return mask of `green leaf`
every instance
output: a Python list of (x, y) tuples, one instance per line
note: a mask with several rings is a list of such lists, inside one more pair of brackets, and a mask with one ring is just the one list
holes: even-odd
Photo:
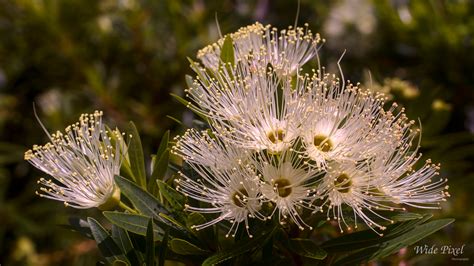
[(193, 244), (192, 244), (185, 240), (177, 238), (175, 238), (171, 240), (169, 245), (170, 245), (171, 250), (176, 253), (182, 255), (202, 255), (207, 254), (210, 252), (208, 251), (200, 248)]
[(154, 238), (154, 232), (152, 219), (149, 219), (147, 228), (146, 239), (146, 265), (149, 266), (154, 266), (155, 264), (155, 257)]
[(157, 180), (157, 184), (159, 188), (159, 190), (162, 196), (168, 201), (172, 208), (173, 209), (179, 211), (184, 211), (185, 196), (182, 194), (178, 192), (170, 186), (161, 180)]
[[(139, 235), (146, 236), (147, 231), (147, 227), (148, 221), (150, 217), (145, 216), (141, 215), (117, 212), (106, 211), (102, 213), (110, 222), (119, 227), (131, 232)], [(163, 233), (158, 227), (154, 231), (155, 240), (161, 240)]]
[(385, 243), (383, 246), (384, 248), (377, 252), (371, 259), (382, 258), (394, 253), (404, 247), (409, 246), (430, 235), (450, 224), (454, 222), (454, 219), (439, 219), (422, 224), (417, 226), (410, 231)]
[(170, 132), (168, 129), (163, 135), (161, 139), (160, 144), (158, 150), (156, 154), (158, 158), (162, 156), (162, 155), (168, 148)]
[(190, 102), (186, 100), (180, 96), (176, 94), (172, 93), (169, 94), (179, 102), (184, 105), (188, 108), (191, 108), (189, 107), (194, 105)]
[(117, 245), (121, 249), (128, 259), (130, 261), (131, 265), (139, 265), (142, 263), (141, 262), (134, 248), (128, 233), (127, 231), (113, 223), (112, 228), (112, 237)]
[(379, 247), (375, 246), (371, 246), (355, 252), (351, 254), (350, 255), (338, 260), (337, 261), (336, 265), (361, 265), (362, 260), (363, 261), (367, 261), (370, 256), (375, 253), (379, 250)]
[(168, 168), (170, 153), (168, 146), (169, 140), (169, 131), (166, 131), (162, 138), (157, 152), (155, 156), (153, 156), (152, 165), (152, 172), (150, 178), (148, 182), (148, 191), (154, 195), (158, 195), (158, 188), (156, 182), (157, 178), (163, 180), (166, 174)]
[(314, 259), (320, 260), (324, 259), (327, 256), (327, 252), (324, 250), (318, 245), (309, 239), (293, 238), (295, 239), (290, 239), (289, 244), (291, 250), (301, 256), (302, 256)]
[(123, 229), (114, 224), (112, 226), (112, 237), (117, 244), (120, 249), (124, 252), (124, 254), (128, 253), (129, 251), (133, 249), (133, 246), (127, 232)]
[[(379, 237), (378, 241), (365, 239), (365, 242), (361, 240), (357, 242), (352, 242), (353, 250), (356, 249), (353, 253), (338, 260), (336, 264), (346, 264), (350, 265), (364, 261), (383, 258), (396, 252), (402, 248), (413, 244), (437, 231), (453, 222), (455, 219), (443, 219), (426, 222), (431, 216), (427, 215), (421, 219), (413, 221), (399, 223), (388, 228), (384, 237)], [(341, 245), (334, 249), (335, 245), (329, 247), (335, 252), (347, 250), (349, 243), (346, 242), (346, 246)], [(362, 247), (358, 249), (353, 247)], [(323, 247), (327, 244), (325, 243)]]
[(106, 230), (93, 218), (89, 217), (87, 220), (90, 226), (92, 234), (96, 242), (99, 249), (108, 262), (112, 264), (117, 260), (123, 261), (129, 264), (128, 260), (122, 253), (120, 249)]
[(163, 212), (167, 213), (168, 212), (156, 198), (149, 193), (138, 186), (134, 183), (120, 176), (115, 176), (115, 180), (121, 191), (132, 203), (134, 206), (140, 213), (150, 217), (159, 218), (159, 213)]
[(140, 138), (138, 131), (134, 123), (130, 121), (129, 124), (128, 132), (131, 136), (130, 143), (128, 147), (128, 154), (130, 162), (131, 169), (133, 174), (136, 178), (136, 183), (141, 187), (146, 189), (146, 175), (144, 159), (142, 144)]
[(165, 231), (165, 233), (163, 239), (159, 248), (158, 257), (158, 266), (164, 266), (165, 260), (165, 256), (168, 245), (169, 233), (169, 229), (168, 227)]
[(204, 266), (208, 266), (215, 265), (235, 257), (254, 250), (257, 249), (261, 249), (265, 244), (272, 236), (276, 230), (274, 228), (272, 231), (266, 234), (263, 234), (249, 241), (242, 241), (236, 244), (234, 248), (220, 251), (213, 255), (207, 258), (202, 264)]
[(234, 49), (233, 45), (233, 41), (229, 34), (225, 38), (221, 49), (220, 58), (221, 59), (223, 63), (230, 63), (233, 67), (235, 64)]
[(169, 159), (170, 153), (169, 149), (167, 149), (160, 155), (155, 156), (155, 158), (158, 158), (153, 167), (153, 170), (149, 183), (155, 185), (156, 180), (162, 180), (164, 177), (168, 168)]

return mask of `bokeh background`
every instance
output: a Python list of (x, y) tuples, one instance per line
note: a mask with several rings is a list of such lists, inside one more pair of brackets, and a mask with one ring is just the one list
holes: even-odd
[[(179, 134), (194, 117), (172, 98), (169, 93), (182, 95), (185, 85), (184, 74), (192, 74), (186, 57), (194, 58), (198, 49), (216, 40), (219, 36), (215, 16), (224, 34), (256, 21), (284, 28), (295, 23), (297, 1), (243, 0), (206, 1), (202, 0), (162, 0), (158, 1), (122, 0), (0, 0), (0, 265), (93, 265), (100, 257), (94, 242), (64, 228), (69, 216), (100, 216), (96, 210), (80, 211), (64, 207), (62, 203), (35, 197), (36, 181), (42, 174), (23, 160), (23, 153), (33, 145), (46, 142), (47, 138), (33, 114), (33, 102), (42, 121), (50, 131), (61, 130), (67, 125), (76, 121), (80, 113), (103, 110), (109, 124), (123, 128), (132, 119), (141, 132), (146, 153), (154, 152), (165, 129), (172, 129), (172, 135)], [(441, 174), (449, 179), (451, 198), (435, 216), (457, 218), (455, 223), (420, 243), (457, 246), (465, 244), (464, 255), (472, 265), (474, 257), (474, 119), (474, 1), (345, 0), (333, 1), (301, 0), (299, 26), (306, 22), (314, 32), (320, 32), (327, 41), (319, 54), (328, 70), (337, 71), (335, 63), (346, 49), (342, 64), (346, 78), (384, 92), (405, 107), (409, 118), (420, 120), (423, 126), (422, 152), (424, 157), (442, 164)], [(424, 265), (461, 264), (446, 255), (417, 255), (410, 246), (382, 263), (388, 265), (403, 263)], [(184, 120), (184, 127), (172, 119)]]

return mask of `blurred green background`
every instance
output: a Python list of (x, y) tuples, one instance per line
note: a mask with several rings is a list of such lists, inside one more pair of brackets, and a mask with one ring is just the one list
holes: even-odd
[[(283, 28), (294, 24), (297, 7), (297, 1), (243, 0), (206, 1), (202, 0), (177, 1), (173, 0), (150, 1), (128, 0), (108, 1), (78, 0), (0, 0), (0, 265), (91, 265), (100, 258), (95, 243), (59, 226), (66, 223), (69, 216), (100, 216), (96, 210), (80, 211), (64, 207), (62, 203), (39, 198), (33, 193), (38, 187), (36, 181), (42, 174), (23, 161), (23, 153), (33, 145), (46, 142), (47, 138), (33, 115), (33, 102), (43, 122), (50, 131), (61, 130), (67, 125), (76, 121), (80, 113), (103, 109), (109, 124), (122, 127), (132, 119), (141, 132), (145, 149), (148, 154), (156, 149), (165, 130), (171, 129), (174, 136), (185, 128), (167, 116), (175, 117), (189, 126), (193, 116), (170, 97), (169, 93), (183, 94), (185, 74), (192, 74), (186, 57), (194, 58), (198, 49), (216, 40), (219, 36), (215, 20), (216, 13), (223, 34), (257, 21)], [(421, 120), (423, 127), (422, 151), (425, 157), (442, 164), (441, 175), (449, 178), (451, 198), (435, 216), (456, 218), (455, 224), (420, 243), (459, 246), (466, 243), (462, 257), (474, 261), (474, 196), (474, 11), (474, 1), (412, 1), (404, 0), (380, 1), (356, 0), (322, 1), (301, 0), (300, 25), (307, 21), (314, 32), (320, 32), (327, 41), (321, 51), (322, 60), (329, 70), (337, 71), (335, 63), (346, 49), (342, 65), (346, 78), (364, 83), (375, 90), (383, 91), (405, 107), (409, 117)], [(382, 263), (389, 265), (403, 263), (424, 265), (458, 263), (446, 255), (415, 255), (411, 246)]]

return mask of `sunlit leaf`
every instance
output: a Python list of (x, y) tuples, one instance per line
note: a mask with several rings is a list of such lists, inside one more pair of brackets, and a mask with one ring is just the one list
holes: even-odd
[(119, 176), (115, 176), (115, 180), (121, 191), (132, 203), (134, 206), (140, 213), (150, 217), (154, 217), (157, 218), (161, 212), (168, 212), (156, 198), (152, 195), (138, 186), (134, 183), (124, 178)]
[[(148, 221), (150, 217), (142, 215), (126, 213), (106, 211), (102, 213), (110, 222), (121, 228), (139, 235), (146, 236), (147, 228)], [(154, 231), (154, 236), (156, 240), (162, 239), (163, 231), (156, 227)]]
[(144, 158), (142, 145), (140, 137), (137, 128), (133, 122), (129, 122), (128, 132), (131, 136), (130, 143), (127, 150), (130, 162), (131, 169), (133, 174), (136, 178), (136, 181), (139, 186), (146, 189), (146, 175)]

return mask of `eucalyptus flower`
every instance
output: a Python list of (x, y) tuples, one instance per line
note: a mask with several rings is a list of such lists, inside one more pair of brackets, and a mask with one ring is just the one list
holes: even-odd
[(321, 209), (313, 204), (315, 197), (315, 186), (319, 181), (321, 172), (309, 169), (300, 161), (295, 153), (289, 151), (279, 155), (264, 155), (255, 159), (254, 164), (257, 171), (260, 182), (261, 192), (264, 199), (273, 203), (275, 207), (270, 217), (277, 213), (279, 222), (284, 225), (287, 221), (293, 221), (302, 231), (305, 227), (311, 230), (311, 226), (306, 224), (301, 216), (304, 209), (312, 210), (313, 212)]
[[(117, 130), (109, 132), (102, 122), (102, 112), (96, 111), (92, 114), (82, 114), (78, 122), (67, 127), (64, 133), (58, 131), (52, 135), (45, 130), (51, 141), (44, 145), (34, 145), (32, 149), (25, 152), (24, 158), (34, 166), (52, 177), (53, 179), (40, 178), (38, 183), (42, 185), (40, 192), (36, 192), (39, 196), (64, 202), (65, 206), (83, 209), (95, 207), (102, 209), (110, 209), (120, 202), (120, 191), (114, 182), (114, 176), (119, 174), (122, 158), (123, 145), (121, 133)], [(113, 145), (112, 134), (118, 140)]]
[(181, 157), (188, 163), (198, 164), (202, 166), (211, 167), (216, 171), (236, 168), (246, 163), (246, 162), (250, 156), (250, 152), (244, 149), (239, 148), (234, 145), (228, 145), (212, 135), (212, 131), (209, 130), (200, 132), (193, 129), (189, 129), (181, 136), (175, 137), (176, 143), (172, 148), (172, 153)]
[[(196, 178), (188, 176), (182, 172), (178, 172), (182, 178), (174, 180), (177, 184), (177, 190), (183, 193), (184, 195), (194, 199), (201, 203), (196, 206), (186, 205), (186, 210), (202, 213), (213, 213), (218, 214), (218, 217), (203, 224), (193, 226), (193, 229), (199, 230), (223, 221), (229, 221), (231, 225), (226, 236), (234, 236), (238, 230), (239, 224), (243, 222), (250, 237), (253, 237), (249, 230), (249, 218), (258, 218), (263, 220), (267, 219), (259, 213), (261, 207), (260, 196), (260, 191), (251, 168), (243, 164), (240, 166), (229, 169), (224, 169), (213, 164), (206, 166), (206, 159), (203, 164), (190, 161), (187, 162), (193, 170), (200, 176)], [(215, 146), (217, 154), (228, 149), (221, 146)], [(192, 145), (192, 142), (186, 145)]]
[(317, 54), (320, 43), (324, 41), (320, 38), (319, 34), (313, 34), (306, 23), (304, 27), (298, 27), (294, 28), (291, 26), (286, 29), (280, 31), (270, 25), (265, 26), (257, 22), (255, 24), (240, 28), (237, 32), (227, 35), (217, 41), (217, 42), (207, 46), (199, 51), (197, 56), (208, 69), (218, 69), (221, 63), (220, 58), (221, 50), (226, 38), (229, 37), (233, 40), (235, 62), (241, 61), (247, 63), (252, 69), (265, 67), (269, 64), (281, 74), (286, 75), (295, 73), (300, 67)]
[[(234, 235), (240, 222), (244, 222), (248, 230), (248, 219), (256, 217), (262, 220), (274, 217), (282, 224), (293, 223), (301, 229), (313, 227), (307, 221), (307, 214), (327, 211), (327, 218), (336, 220), (341, 232), (355, 228), (362, 222), (379, 234), (393, 221), (381, 211), (404, 211), (407, 207), (422, 208), (438, 208), (448, 195), (445, 178), (437, 178), (439, 166), (428, 161), (416, 171), (415, 165), (421, 156), (418, 152), (419, 144), (415, 147), (414, 138), (421, 131), (415, 129), (415, 122), (407, 118), (403, 109), (395, 103), (385, 109), (387, 98), (384, 94), (371, 91), (345, 81), (341, 71), (341, 80), (335, 75), (327, 73), (321, 66), (310, 75), (299, 70), (303, 65), (317, 54), (320, 37), (300, 28), (280, 31), (257, 23), (226, 36), (215, 43), (199, 51), (198, 56), (203, 65), (193, 62), (191, 66), (197, 75), (185, 93), (191, 100), (188, 106), (209, 122), (210, 129), (206, 132), (187, 131), (182, 137), (178, 137), (173, 152), (183, 158), (197, 174), (199, 178), (190, 178), (183, 174), (179, 182), (180, 191), (193, 198), (211, 206), (187, 207), (192, 211), (218, 213), (218, 218), (198, 227), (202, 228), (226, 220), (232, 221), (229, 233)], [(225, 44), (233, 49), (233, 59), (226, 63), (220, 53)]]
[(308, 159), (316, 166), (322, 168), (327, 167), (327, 163), (334, 160), (347, 160), (355, 162), (378, 154), (384, 150), (384, 140), (396, 133), (391, 131), (392, 127), (382, 127), (378, 124), (387, 116), (383, 110), (383, 95), (371, 93), (351, 84), (343, 88), (338, 80), (334, 75), (326, 74), (314, 74), (311, 78), (307, 76), (301, 81), (307, 85), (298, 87), (304, 90), (302, 94), (307, 106), (307, 118), (302, 122), (300, 131), (304, 150), (302, 156)]
[(306, 117), (306, 107), (303, 100), (299, 100), (298, 91), (293, 89), (291, 79), (278, 76), (275, 69), (270, 67), (252, 71), (245, 65), (238, 64), (234, 67), (229, 69), (225, 68), (216, 71), (212, 70), (205, 71), (201, 68), (194, 68), (200, 74), (193, 86), (186, 91), (188, 96), (193, 100), (194, 104), (190, 105), (191, 109), (209, 119), (216, 135), (223, 139), (234, 143), (241, 148), (257, 150), (268, 150), (275, 153), (281, 152), (291, 146), (298, 134), (298, 129), (302, 120)]
[[(316, 194), (322, 198), (326, 197), (322, 205), (327, 205), (327, 219), (331, 219), (337, 220), (341, 234), (344, 230), (343, 226), (348, 230), (354, 228), (358, 228), (358, 220), (361, 220), (377, 233), (386, 228), (380, 221), (393, 222), (389, 219), (384, 217), (376, 212), (381, 210), (392, 211), (398, 209), (391, 204), (384, 195), (379, 193), (376, 189), (374, 180), (380, 177), (375, 177), (361, 165), (346, 161), (342, 163), (338, 162), (331, 162), (328, 166), (323, 180), (319, 186)], [(347, 213), (352, 213), (353, 224), (347, 220)], [(350, 207), (350, 211), (344, 210), (345, 206)]]

